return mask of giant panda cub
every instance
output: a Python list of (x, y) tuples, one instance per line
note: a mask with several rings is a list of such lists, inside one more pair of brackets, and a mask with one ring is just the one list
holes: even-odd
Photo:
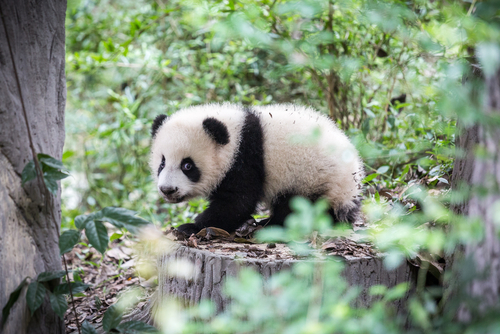
[(262, 201), (270, 210), (271, 216), (261, 224), (282, 224), (291, 211), (288, 203), (291, 198), (298, 195), (311, 199), (326, 198), (331, 206), (330, 213), (336, 222), (354, 222), (359, 214), (361, 189), (360, 182), (363, 176), (363, 168), (357, 151), (343, 132), (328, 118), (307, 107), (284, 104), (249, 108), (233, 104), (211, 104), (187, 108), (168, 117), (164, 115), (157, 116), (152, 125), (152, 146), (150, 164), (160, 194), (168, 203), (177, 203), (199, 196), (205, 196), (209, 201), (209, 207), (195, 218), (195, 223), (181, 225), (178, 229), (188, 235), (196, 233), (205, 227), (216, 227), (232, 232), (252, 217), (258, 203)]

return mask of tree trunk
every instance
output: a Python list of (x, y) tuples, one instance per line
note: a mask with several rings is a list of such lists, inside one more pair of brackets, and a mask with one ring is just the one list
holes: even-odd
[[(485, 273), (487, 275), (473, 281), (468, 288), (471, 296), (480, 297), (481, 303), (480, 308), (484, 310), (493, 305), (498, 305), (500, 298), (500, 241), (498, 237), (498, 210), (500, 202), (500, 127), (492, 121), (490, 125), (483, 122), (466, 130), (461, 136), (457, 143), (457, 147), (465, 150), (466, 156), (456, 161), (452, 179), (454, 188), (458, 188), (458, 183), (462, 181), (477, 189), (471, 195), (468, 201), (455, 206), (455, 212), (468, 215), (471, 219), (478, 218), (484, 223), (484, 238), (478, 243), (471, 243), (465, 246), (463, 252), (464, 258), (473, 258), (477, 274)], [(485, 90), (487, 94), (485, 112), (486, 117), (500, 116), (500, 68), (495, 74), (485, 78)], [(474, 150), (478, 144), (482, 151), (481, 156), (475, 156)], [(468, 320), (468, 312), (464, 311), (458, 316), (463, 320)], [(480, 187), (487, 191), (479, 191)]]
[[(33, 157), (33, 153), (45, 153), (61, 160), (64, 138), (64, 111), (66, 95), (65, 82), (65, 20), (66, 2), (62, 0), (32, 1), (20, 0), (1, 0), (0, 5), (0, 211), (0, 307), (4, 307), (11, 293), (27, 275), (34, 278), (43, 271), (60, 270), (61, 266), (58, 244), (60, 220), (60, 195), (52, 196), (38, 179), (21, 186), (21, 173), (24, 167)], [(23, 293), (12, 309), (2, 333), (64, 333), (63, 321), (52, 311), (47, 297), (42, 306), (31, 316), (26, 304)]]

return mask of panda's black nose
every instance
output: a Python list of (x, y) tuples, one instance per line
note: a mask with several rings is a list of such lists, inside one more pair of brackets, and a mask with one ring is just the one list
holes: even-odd
[(163, 194), (167, 196), (171, 196), (172, 195), (178, 191), (178, 188), (176, 187), (161, 186), (160, 189)]

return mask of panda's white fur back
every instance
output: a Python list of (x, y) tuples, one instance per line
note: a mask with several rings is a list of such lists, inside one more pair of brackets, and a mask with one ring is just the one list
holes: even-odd
[(270, 204), (277, 194), (292, 191), (304, 196), (314, 195), (326, 190), (326, 197), (333, 206), (350, 206), (353, 198), (357, 197), (360, 193), (359, 181), (363, 177), (362, 166), (357, 151), (343, 132), (327, 117), (307, 107), (287, 104), (256, 107), (252, 108), (259, 113), (264, 133), (264, 156), (266, 175), (266, 182), (264, 188), (266, 204)]

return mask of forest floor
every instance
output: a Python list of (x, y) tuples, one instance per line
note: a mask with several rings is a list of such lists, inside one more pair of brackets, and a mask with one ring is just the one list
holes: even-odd
[[(97, 328), (101, 326), (102, 318), (107, 308), (117, 302), (120, 295), (133, 288), (140, 287), (148, 295), (155, 286), (154, 280), (147, 281), (139, 276), (134, 269), (135, 265), (132, 247), (134, 242), (126, 239), (122, 240), (118, 239), (110, 243), (110, 248), (103, 256), (92, 248), (79, 244), (70, 252), (66, 254), (68, 269), (73, 271), (69, 277), (73, 281), (74, 276), (79, 276), (82, 282), (91, 285), (87, 290), (74, 296), (74, 305), (80, 326), (86, 320)], [(68, 300), (69, 307), (65, 315), (66, 333), (76, 333), (78, 329), (74, 310), (71, 300)], [(148, 301), (144, 300), (138, 300), (137, 308), (143, 308)], [(75, 271), (79, 275), (73, 275)]]
[[(116, 303), (124, 293), (138, 287), (142, 290), (142, 296), (137, 299), (136, 311), (147, 307), (147, 299), (154, 291), (157, 284), (155, 275), (147, 280), (141, 277), (135, 269), (137, 258), (132, 247), (136, 242), (127, 239), (123, 240), (118, 239), (110, 243), (110, 248), (103, 256), (92, 248), (79, 243), (66, 257), (71, 280), (78, 279), (90, 286), (87, 290), (74, 296), (74, 308), (71, 300), (68, 301), (69, 307), (65, 315), (66, 333), (77, 333), (77, 323), (74, 309), (75, 307), (79, 326), (86, 320), (96, 328), (101, 327), (102, 318), (108, 307)], [(177, 241), (181, 244), (219, 254), (239, 254), (245, 258), (286, 258), (295, 257), (284, 244), (257, 244), (251, 240), (235, 237), (234, 233), (229, 238), (225, 238), (227, 232), (214, 228), (208, 228), (209, 235), (203, 235), (203, 231), (197, 236), (193, 235), (187, 239)], [(352, 240), (351, 236), (335, 238), (323, 238), (314, 234), (310, 239), (311, 246), (326, 255), (346, 257), (371, 257), (376, 256), (376, 252), (370, 244)], [(169, 240), (177, 240), (170, 230), (164, 233)], [(217, 234), (222, 232), (224, 236)]]

